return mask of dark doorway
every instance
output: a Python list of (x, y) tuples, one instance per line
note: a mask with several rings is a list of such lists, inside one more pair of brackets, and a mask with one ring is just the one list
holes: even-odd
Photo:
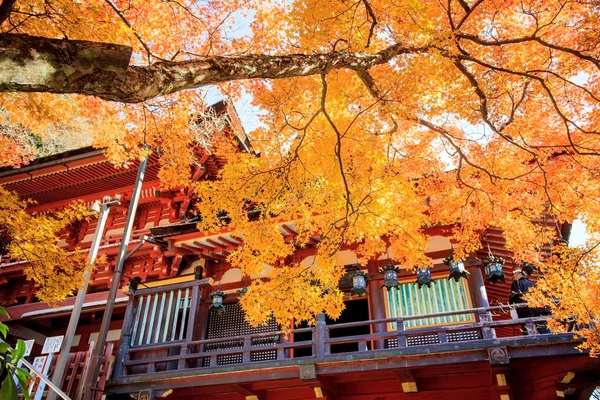
[[(327, 325), (334, 325), (344, 323), (363, 321), (369, 320), (368, 303), (367, 299), (352, 300), (344, 303), (346, 307), (339, 318), (335, 321), (328, 317), (326, 319)], [(332, 338), (367, 334), (371, 333), (368, 325), (358, 327), (334, 329), (330, 331), (330, 337)], [(345, 344), (331, 345), (331, 354), (358, 351), (358, 343), (343, 343)], [(294, 349), (294, 358), (308, 357), (312, 355), (312, 347)], [(311, 332), (299, 333), (294, 335), (294, 342), (309, 341), (313, 337)], [(301, 323), (295, 328), (307, 328), (307, 323)], [(366, 344), (370, 349), (370, 341)]]
[[(369, 320), (368, 300), (364, 299), (352, 300), (345, 303), (346, 307), (339, 318), (335, 321), (327, 317), (327, 325), (333, 325), (352, 322), (367, 321)], [(370, 333), (370, 328), (368, 324), (363, 326), (346, 328), (334, 329), (330, 330), (330, 337), (332, 338), (368, 334)], [(331, 345), (331, 353), (333, 354), (337, 353), (354, 352), (358, 351), (358, 343), (344, 343), (344, 344)], [(370, 349), (370, 341), (366, 344)]]

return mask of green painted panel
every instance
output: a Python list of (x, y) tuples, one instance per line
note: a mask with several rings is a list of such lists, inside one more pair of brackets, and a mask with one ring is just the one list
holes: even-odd
[[(395, 317), (408, 316), (464, 310), (470, 308), (468, 293), (466, 286), (466, 281), (462, 280), (458, 282), (442, 278), (434, 281), (430, 288), (424, 287), (419, 290), (413, 282), (400, 284), (399, 288), (387, 291), (387, 296), (388, 314), (391, 318)], [(471, 320), (472, 314), (462, 314), (460, 315), (430, 318), (407, 321), (405, 323), (405, 328), (418, 327), (439, 324), (450, 324), (463, 322)], [(392, 323), (392, 329), (396, 328), (395, 323)]]

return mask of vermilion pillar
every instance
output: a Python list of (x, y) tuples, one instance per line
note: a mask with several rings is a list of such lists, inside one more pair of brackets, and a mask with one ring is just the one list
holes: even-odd
[[(376, 261), (368, 263), (368, 271), (371, 278), (368, 281), (368, 293), (370, 317), (373, 320), (386, 318), (385, 308), (385, 304), (381, 287), (381, 280), (372, 278), (373, 274), (378, 276), (379, 273)], [(380, 333), (386, 331), (386, 324), (384, 323), (372, 325), (372, 329), (373, 333)], [(383, 340), (376, 340), (374, 343), (374, 349), (381, 349), (385, 348), (385, 344)]]

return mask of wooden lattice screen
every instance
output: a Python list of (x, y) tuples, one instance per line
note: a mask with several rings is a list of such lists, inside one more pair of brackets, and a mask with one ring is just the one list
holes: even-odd
[[(219, 313), (212, 309), (209, 315), (207, 339), (214, 339), (248, 335), (278, 331), (278, 326), (273, 318), (270, 318), (267, 323), (254, 328), (245, 320), (243, 311), (238, 303), (225, 304), (225, 312)], [(206, 351), (216, 351), (243, 348), (243, 339), (236, 339), (210, 344), (206, 346)], [(276, 359), (276, 350), (257, 350), (251, 352), (251, 362), (264, 361)], [(217, 365), (224, 365), (237, 364), (242, 362), (242, 353), (237, 354), (225, 355), (217, 357)], [(276, 343), (279, 339), (278, 335), (252, 339), (252, 347), (259, 347), (269, 346)], [(209, 359), (204, 359), (204, 366), (208, 366)]]

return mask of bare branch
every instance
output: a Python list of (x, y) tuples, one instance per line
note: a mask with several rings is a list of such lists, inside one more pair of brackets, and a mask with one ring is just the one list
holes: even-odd
[(371, 6), (368, 0), (362, 0), (362, 1), (364, 5), (368, 16), (368, 21), (369, 19), (371, 23), (366, 45), (365, 47), (368, 48), (370, 45), (371, 39), (373, 35), (375, 27), (378, 24), (377, 19)]
[(513, 44), (531, 42), (536, 42), (548, 48), (564, 52), (586, 61), (593, 63), (600, 70), (600, 60), (594, 57), (585, 54), (581, 51), (564, 46), (557, 45), (546, 41), (539, 37), (534, 35), (515, 38), (492, 40), (488, 40), (475, 35), (463, 33), (457, 33), (455, 37), (459, 38), (466, 39), (483, 46), (502, 46), (508, 44)]
[[(153, 55), (149, 47), (136, 31), (133, 28), (133, 27), (121, 10), (120, 10), (109, 0), (104, 0), (115, 12), (119, 17), (126, 25), (129, 29), (130, 28), (134, 35), (143, 47), (147, 53), (148, 63), (151, 63), (151, 58), (152, 60)], [(154, 57), (159, 59), (159, 57)]]

